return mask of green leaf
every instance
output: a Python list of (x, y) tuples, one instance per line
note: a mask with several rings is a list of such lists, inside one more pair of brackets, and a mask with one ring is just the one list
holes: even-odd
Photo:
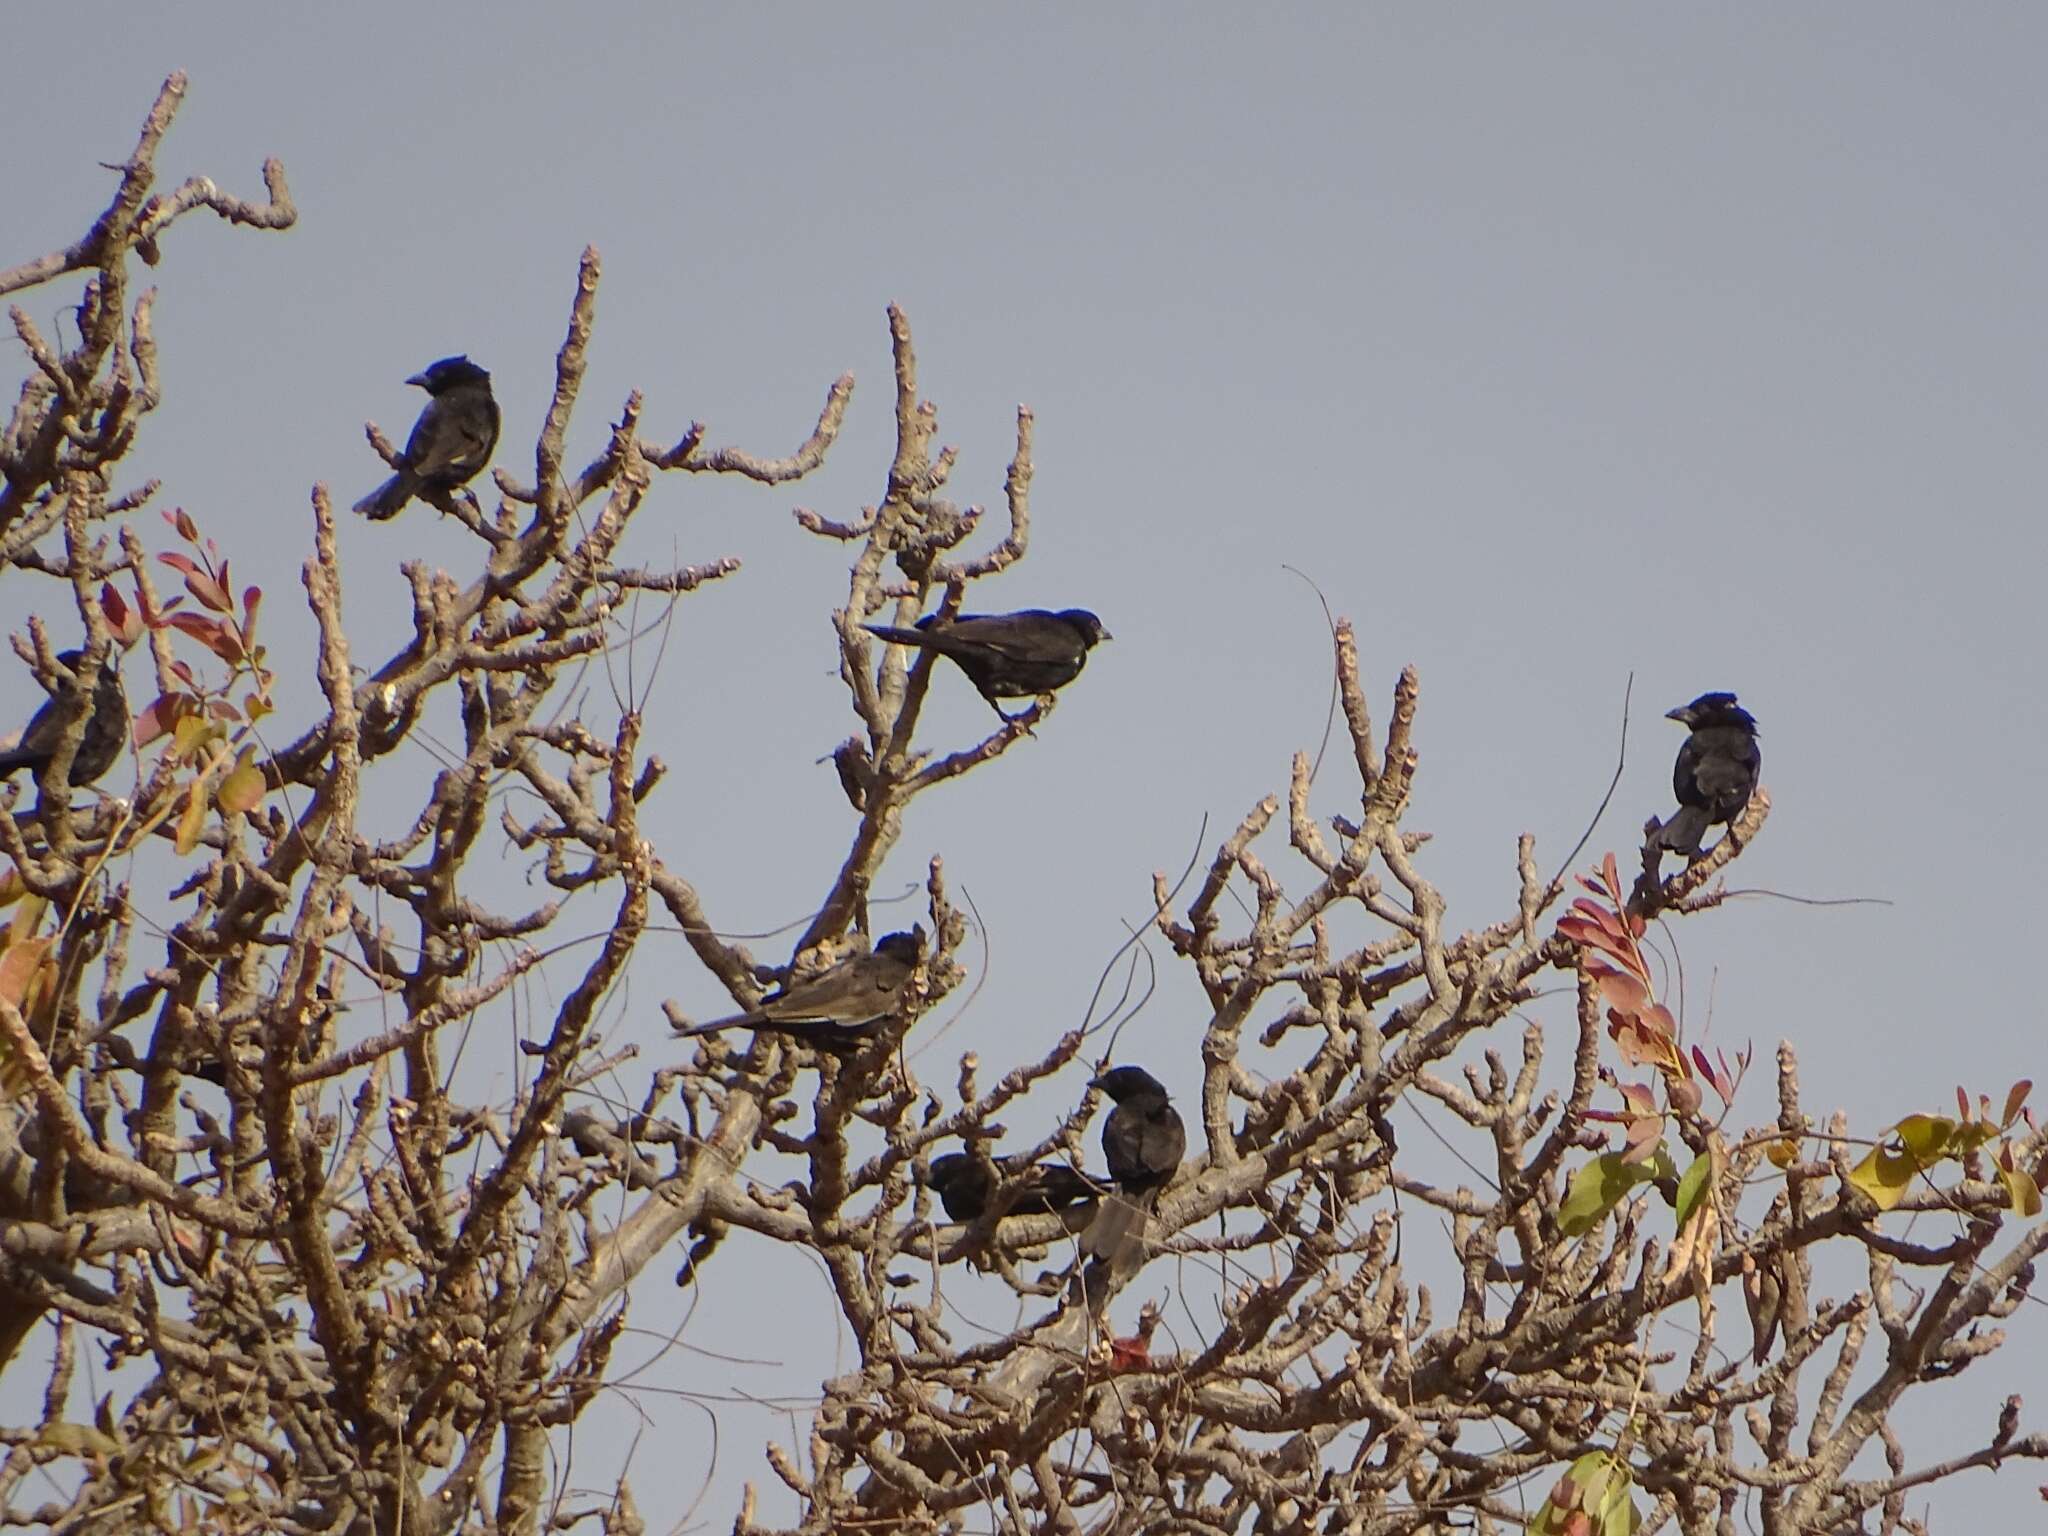
[(1657, 1177), (1656, 1161), (1647, 1164), (1626, 1162), (1623, 1154), (1610, 1152), (1594, 1158), (1574, 1173), (1559, 1209), (1558, 1221), (1560, 1232), (1569, 1237), (1577, 1237), (1591, 1231), (1610, 1210), (1633, 1189)]
[(1696, 1211), (1707, 1186), (1713, 1163), (1711, 1151), (1699, 1155), (1685, 1171), (1679, 1182), (1675, 1203), (1676, 1223), (1679, 1228), (1684, 1228)]

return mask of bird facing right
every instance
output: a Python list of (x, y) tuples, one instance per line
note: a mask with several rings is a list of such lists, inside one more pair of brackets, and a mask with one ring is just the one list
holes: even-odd
[(1104, 1199), (1097, 1217), (1080, 1239), (1083, 1249), (1092, 1256), (1109, 1260), (1120, 1267), (1142, 1258), (1149, 1213), (1161, 1189), (1171, 1181), (1186, 1151), (1186, 1133), (1181, 1117), (1171, 1104), (1165, 1086), (1141, 1067), (1122, 1066), (1100, 1075), (1090, 1085), (1103, 1091), (1115, 1104), (1104, 1122), (1101, 1138), (1111, 1179), (1116, 1182), (1121, 1198)]
[(926, 936), (921, 924), (911, 930), (884, 935), (871, 951), (857, 953), (766, 998), (748, 1012), (677, 1030), (679, 1037), (699, 1036), (737, 1027), (784, 1034), (828, 1050), (854, 1049), (868, 1037), (868, 1027), (895, 1014), (924, 956)]
[(110, 645), (95, 676), (89, 679), (84, 670), (85, 653), (78, 649), (63, 650), (56, 659), (72, 674), (72, 680), (59, 679), (57, 692), (34, 713), (15, 747), (0, 754), (0, 780), (25, 767), (38, 774), (51, 762), (63, 733), (62, 707), (90, 680), (93, 698), (67, 776), (71, 787), (87, 786), (102, 777), (120, 756), (128, 740), (131, 722), (116, 648)]
[(945, 620), (935, 613), (920, 620), (915, 628), (868, 624), (867, 631), (891, 643), (930, 651), (951, 658), (1000, 716), (1010, 721), (999, 700), (1050, 694), (1074, 680), (1083, 669), (1092, 646), (1112, 638), (1094, 613), (1081, 609), (1059, 611), (1031, 610), (995, 615), (960, 614)]
[(427, 391), (430, 398), (413, 427), (393, 477), (354, 505), (354, 511), (375, 521), (394, 517), (412, 498), (425, 492), (451, 492), (468, 482), (487, 464), (499, 435), (501, 416), (493, 395), (488, 372), (462, 355), (440, 359), (406, 381)]
[(1690, 733), (1678, 752), (1672, 782), (1681, 809), (1655, 833), (1654, 846), (1696, 858), (1706, 831), (1712, 825), (1730, 823), (1740, 815), (1755, 791), (1761, 767), (1756, 722), (1730, 692), (1709, 692), (1668, 713), (1667, 717), (1689, 727)]

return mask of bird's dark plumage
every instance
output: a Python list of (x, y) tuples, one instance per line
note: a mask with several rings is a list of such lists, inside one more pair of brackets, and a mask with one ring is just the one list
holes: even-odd
[(74, 681), (59, 681), (58, 690), (31, 718), (16, 747), (0, 754), (0, 780), (25, 767), (38, 774), (51, 762), (64, 731), (63, 708), (81, 686), (92, 686), (92, 699), (68, 773), (69, 784), (77, 788), (98, 781), (119, 758), (127, 743), (131, 722), (119, 668), (118, 652), (110, 646), (95, 677), (84, 672), (85, 652), (75, 649), (62, 652), (57, 658), (73, 675)]
[(1666, 715), (1691, 729), (1677, 756), (1672, 782), (1681, 809), (1656, 833), (1656, 846), (1695, 858), (1709, 826), (1733, 822), (1747, 805), (1757, 785), (1760, 761), (1756, 722), (1731, 693), (1710, 692)]
[[(1096, 1182), (1064, 1163), (1046, 1162), (1020, 1168), (1000, 1159), (994, 1166), (1004, 1182), (1016, 1181), (1019, 1192), (1005, 1208), (1007, 1214), (1047, 1214), (1097, 1197), (1108, 1181)], [(951, 1221), (970, 1223), (984, 1214), (995, 1189), (985, 1164), (969, 1153), (949, 1153), (931, 1161), (930, 1182)]]
[(1186, 1150), (1186, 1134), (1181, 1117), (1171, 1105), (1164, 1085), (1141, 1068), (1125, 1065), (1099, 1076), (1092, 1082), (1115, 1102), (1104, 1122), (1101, 1139), (1111, 1177), (1122, 1197), (1103, 1201), (1099, 1213), (1082, 1238), (1082, 1247), (1091, 1255), (1121, 1264), (1142, 1258), (1149, 1212), (1160, 1190), (1173, 1179)]
[(826, 970), (788, 986), (745, 1013), (677, 1031), (686, 1038), (738, 1027), (784, 1033), (827, 1048), (860, 1043), (866, 1027), (893, 1014), (924, 955), (925, 933), (921, 926), (884, 936), (871, 951), (855, 955)]
[(929, 614), (913, 628), (869, 624), (868, 631), (889, 642), (931, 651), (952, 659), (1001, 717), (1009, 719), (998, 700), (1053, 693), (1080, 675), (1092, 646), (1112, 638), (1092, 611), (1074, 609), (1057, 612), (1031, 610), (999, 615), (958, 615), (948, 620)]
[(377, 521), (393, 517), (415, 496), (425, 492), (450, 492), (470, 481), (488, 462), (500, 432), (500, 410), (493, 396), (488, 372), (461, 355), (439, 360), (405, 382), (425, 389), (430, 397), (414, 426), (399, 460), (397, 473), (354, 506), (355, 511)]

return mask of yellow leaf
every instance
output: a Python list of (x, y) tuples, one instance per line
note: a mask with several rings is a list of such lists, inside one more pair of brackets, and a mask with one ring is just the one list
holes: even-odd
[(1901, 1120), (1895, 1129), (1901, 1143), (1907, 1152), (1921, 1159), (1924, 1164), (1930, 1164), (1949, 1152), (1959, 1127), (1958, 1122), (1949, 1117), (1915, 1113)]
[(1888, 1211), (1897, 1206), (1922, 1164), (1909, 1154), (1879, 1146), (1873, 1149), (1851, 1171), (1850, 1182), (1870, 1197), (1882, 1211)]
[(236, 768), (225, 777), (217, 793), (217, 802), (224, 813), (245, 813), (261, 802), (265, 791), (263, 776), (253, 761), (253, 752), (245, 748)]
[(175, 847), (179, 855), (188, 855), (197, 847), (203, 828), (207, 803), (204, 778), (194, 778), (187, 792), (185, 809), (180, 816), (176, 832)]
[(1800, 1144), (1796, 1138), (1784, 1137), (1769, 1144), (1766, 1150), (1767, 1157), (1778, 1169), (1787, 1169), (1798, 1159)]
[(2042, 1196), (2036, 1181), (2024, 1171), (1999, 1167), (1994, 1170), (2008, 1192), (2014, 1213), (2022, 1218), (2031, 1219), (2039, 1215), (2043, 1208)]
[(173, 729), (172, 756), (180, 761), (188, 760), (202, 743), (209, 732), (215, 727), (199, 713), (195, 712), (180, 717)]
[(10, 905), (21, 897), (25, 892), (26, 888), (16, 868), (10, 864), (4, 875), (0, 875), (0, 908)]

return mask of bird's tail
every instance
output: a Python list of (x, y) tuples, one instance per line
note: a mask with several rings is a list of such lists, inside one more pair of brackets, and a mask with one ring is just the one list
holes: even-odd
[(912, 628), (883, 625), (864, 625), (864, 630), (891, 643), (907, 645), (918, 648), (928, 648), (931, 637), (927, 632)]
[(1082, 1251), (1089, 1258), (1108, 1263), (1115, 1272), (1130, 1273), (1141, 1264), (1146, 1253), (1150, 1211), (1158, 1196), (1156, 1190), (1135, 1195), (1109, 1194), (1101, 1197), (1095, 1217), (1079, 1237)]
[(744, 1013), (701, 1024), (675, 1029), (673, 1034), (678, 1038), (686, 1038), (716, 1033), (735, 1027), (755, 1027), (763, 1021), (758, 1013)]
[(1684, 806), (1668, 821), (1661, 826), (1654, 839), (1655, 846), (1661, 849), (1684, 854), (1689, 858), (1696, 857), (1709, 824), (1707, 808), (1700, 806)]
[(372, 520), (386, 520), (396, 515), (413, 496), (416, 486), (410, 473), (402, 472), (394, 475), (377, 489), (357, 502), (352, 509), (356, 512)]

